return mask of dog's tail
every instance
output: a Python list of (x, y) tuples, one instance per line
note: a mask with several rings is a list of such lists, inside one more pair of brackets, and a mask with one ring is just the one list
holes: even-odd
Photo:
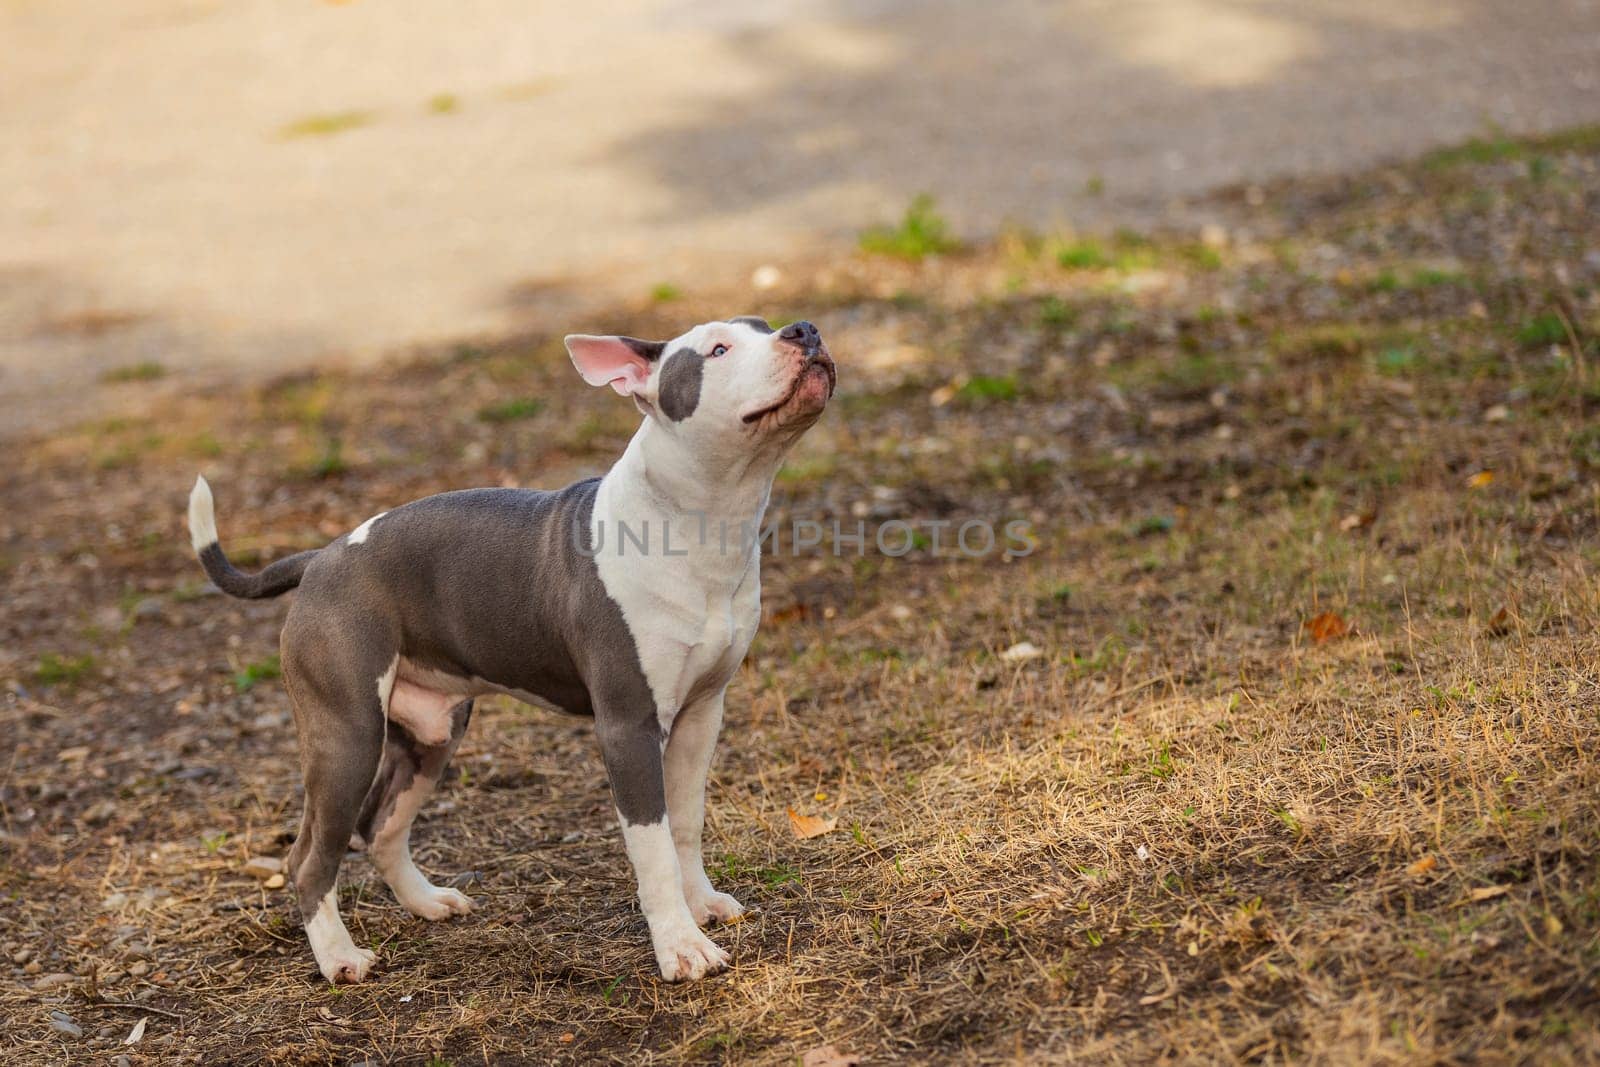
[(252, 599), (276, 597), (298, 586), (307, 566), (319, 550), (304, 551), (274, 562), (256, 574), (247, 574), (238, 570), (228, 561), (219, 544), (211, 490), (203, 477), (198, 477), (190, 495), (188, 509), (188, 522), (193, 547), (207, 575), (221, 591), (233, 597)]

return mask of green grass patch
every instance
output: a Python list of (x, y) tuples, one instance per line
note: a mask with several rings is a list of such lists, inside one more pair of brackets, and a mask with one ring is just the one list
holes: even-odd
[(480, 408), (477, 414), (479, 420), (490, 423), (499, 424), (523, 420), (534, 417), (544, 409), (544, 402), (536, 398), (520, 397), (510, 399)]
[[(1092, 238), (1076, 239), (1058, 246), (1053, 254), (1057, 265), (1068, 270), (1116, 270), (1124, 273), (1155, 268), (1161, 260), (1160, 249), (1152, 240), (1135, 231), (1124, 228), (1118, 230), (1109, 241)], [(1187, 245), (1179, 253), (1186, 254)]]
[(143, 361), (135, 363), (107, 369), (98, 377), (102, 383), (119, 383), (152, 381), (164, 378), (168, 371), (161, 363), (154, 361)]
[(832, 454), (825, 454), (813, 457), (790, 458), (779, 471), (776, 479), (782, 484), (792, 486), (820, 482), (833, 474), (837, 467), (837, 460)]
[(949, 232), (947, 221), (937, 212), (935, 200), (927, 193), (914, 198), (897, 226), (876, 227), (863, 232), (857, 240), (861, 250), (873, 254), (892, 256), (914, 262), (930, 256), (958, 251), (961, 245)]
[(1522, 138), (1511, 138), (1498, 131), (1493, 131), (1489, 135), (1437, 150), (1423, 157), (1423, 166), (1438, 169), (1470, 164), (1484, 164), (1566, 152), (1592, 152), (1600, 150), (1600, 124), (1578, 126), (1544, 135)]
[(1056, 259), (1058, 265), (1068, 270), (1081, 270), (1104, 269), (1112, 265), (1112, 258), (1099, 242), (1092, 240), (1074, 241), (1057, 250)]
[(972, 403), (1000, 402), (1016, 400), (1020, 394), (1020, 385), (1016, 375), (992, 376), (978, 375), (972, 377), (959, 387), (956, 394), (957, 398)]
[(279, 135), (284, 139), (331, 136), (363, 127), (373, 122), (375, 117), (371, 112), (354, 110), (308, 116), (289, 123), (280, 128)]
[(1591, 471), (1600, 470), (1600, 425), (1587, 427), (1576, 431), (1570, 437), (1569, 450), (1574, 462), (1584, 469)]
[(1460, 272), (1431, 267), (1421, 267), (1404, 271), (1397, 269), (1385, 269), (1368, 281), (1367, 287), (1371, 292), (1388, 293), (1423, 290), (1462, 283), (1467, 277)]
[(1200, 243), (1193, 243), (1182, 246), (1179, 251), (1180, 257), (1193, 267), (1208, 272), (1221, 270), (1224, 264), (1221, 252), (1212, 246)]
[(74, 657), (66, 657), (53, 653), (46, 653), (40, 657), (33, 673), (36, 681), (44, 685), (74, 685), (85, 679), (94, 669), (96, 665), (95, 657), (91, 654)]
[(224, 448), (221, 442), (209, 431), (202, 431), (189, 438), (185, 445), (186, 451), (191, 455), (202, 458), (217, 458), (223, 454)]
[(281, 662), (278, 654), (273, 654), (263, 659), (246, 664), (234, 673), (232, 681), (236, 691), (240, 693), (247, 692), (260, 682), (281, 677)]
[(1421, 363), (1420, 353), (1416, 347), (1409, 345), (1396, 345), (1379, 350), (1375, 358), (1375, 369), (1381, 374), (1387, 376), (1398, 376), (1414, 372)]
[(1045, 298), (1038, 307), (1037, 318), (1040, 326), (1049, 329), (1062, 329), (1070, 327), (1076, 323), (1079, 315), (1079, 308), (1054, 295)]
[(324, 439), (320, 447), (310, 461), (300, 466), (296, 472), (303, 477), (315, 479), (328, 479), (348, 472), (349, 466), (343, 455), (342, 440), (334, 435)]
[(439, 93), (431, 97), (428, 102), (428, 110), (434, 115), (445, 115), (454, 113), (459, 110), (460, 104), (459, 100), (454, 94), (446, 93)]
[(1516, 338), (1519, 344), (1532, 348), (1560, 344), (1568, 339), (1565, 325), (1558, 315), (1549, 312), (1540, 314), (1523, 323), (1516, 332)]
[(650, 297), (653, 302), (660, 303), (675, 301), (681, 298), (683, 294), (681, 288), (671, 283), (661, 282), (653, 286), (650, 292)]

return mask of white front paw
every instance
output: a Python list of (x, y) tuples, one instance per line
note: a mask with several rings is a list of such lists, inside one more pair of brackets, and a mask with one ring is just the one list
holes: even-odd
[(743, 905), (731, 895), (716, 891), (708, 883), (702, 886), (687, 887), (685, 891), (686, 903), (697, 924), (703, 927), (713, 921), (725, 923), (737, 920), (746, 913)]
[(662, 977), (669, 981), (695, 980), (717, 972), (728, 966), (730, 958), (726, 952), (693, 926), (676, 924), (653, 935), (653, 944)]
[(472, 900), (456, 889), (429, 885), (401, 901), (402, 905), (414, 915), (430, 921), (440, 921), (456, 915), (465, 915), (473, 909)]

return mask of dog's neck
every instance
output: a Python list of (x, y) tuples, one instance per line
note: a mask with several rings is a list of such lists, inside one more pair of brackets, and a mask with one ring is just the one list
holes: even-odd
[(628, 501), (628, 515), (608, 515), (603, 517), (631, 520), (649, 519), (671, 524), (674, 543), (699, 535), (703, 523), (729, 531), (729, 537), (737, 537), (741, 529), (759, 531), (769, 500), (772, 484), (790, 442), (767, 441), (713, 455), (699, 454), (648, 416), (630, 441), (621, 458), (604, 477), (602, 500)]

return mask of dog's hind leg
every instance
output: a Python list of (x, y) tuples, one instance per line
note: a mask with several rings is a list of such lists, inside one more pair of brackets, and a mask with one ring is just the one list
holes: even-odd
[(290, 852), (288, 865), (308, 937), (322, 975), (332, 983), (356, 983), (364, 980), (376, 960), (375, 953), (355, 946), (338, 913), (337, 873), (379, 767), (384, 746), (385, 724), (380, 695), (391, 659), (381, 634), (319, 627), (315, 632), (292, 611), (282, 638), (282, 669), (297, 723), (305, 793), (305, 806), (299, 833)]
[(382, 769), (366, 799), (357, 831), (368, 844), (368, 854), (402, 906), (415, 915), (428, 920), (440, 920), (471, 911), (472, 901), (454, 888), (434, 886), (416, 866), (410, 851), (410, 831), (415, 815), (437, 785), (470, 720), (473, 705), (470, 699), (455, 704), (448, 712), (448, 739), (426, 745), (401, 721), (390, 721)]

